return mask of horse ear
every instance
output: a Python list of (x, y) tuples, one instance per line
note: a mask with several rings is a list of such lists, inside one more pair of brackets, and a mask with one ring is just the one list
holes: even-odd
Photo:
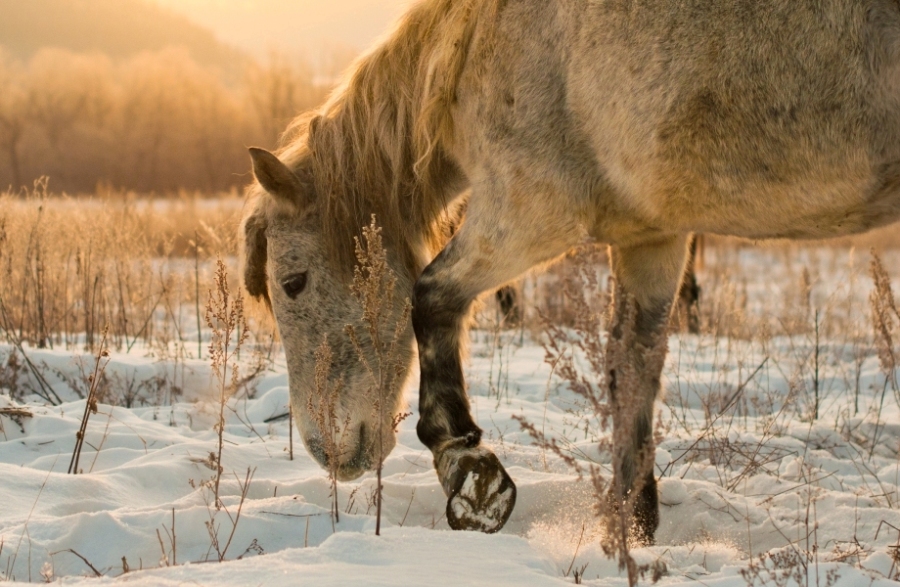
[(277, 198), (292, 203), (297, 204), (309, 197), (310, 186), (291, 170), (275, 155), (264, 149), (252, 147), (248, 149), (252, 160), (254, 174), (257, 180), (266, 191)]
[(261, 201), (254, 210), (243, 218), (240, 234), (242, 235), (243, 278), (244, 286), (249, 294), (255, 298), (263, 298), (268, 306), (272, 307), (268, 292), (266, 267), (267, 261), (266, 217)]

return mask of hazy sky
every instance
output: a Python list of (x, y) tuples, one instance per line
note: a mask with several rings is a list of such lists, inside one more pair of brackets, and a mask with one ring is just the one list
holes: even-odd
[(301, 53), (315, 60), (322, 54), (340, 48), (364, 49), (391, 26), (413, 0), (155, 0), (160, 4), (184, 15), (212, 30), (224, 41), (260, 56), (273, 49), (294, 53)]

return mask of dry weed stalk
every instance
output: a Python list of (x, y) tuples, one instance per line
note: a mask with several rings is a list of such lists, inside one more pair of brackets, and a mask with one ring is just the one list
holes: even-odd
[(896, 543), (892, 545), (888, 545), (888, 553), (891, 559), (892, 563), (886, 578), (896, 581), (900, 580), (900, 529), (885, 520), (881, 520), (876, 530), (874, 539), (877, 540), (883, 526), (898, 532), (898, 537)]
[[(68, 470), (68, 474), (77, 474), (79, 471), (78, 467), (90, 414), (96, 414), (98, 410), (99, 395), (98, 390), (103, 377), (104, 370), (109, 361), (109, 352), (105, 348), (108, 328), (104, 328), (100, 344), (101, 350), (97, 353), (93, 372), (87, 377), (88, 387), (88, 392), (86, 397), (85, 408), (81, 421), (79, 429), (76, 433), (76, 441)], [(102, 362), (105, 357), (106, 361)]]
[(215, 461), (214, 495), (216, 510), (220, 509), (222, 505), (219, 495), (220, 478), (223, 471), (222, 462), (223, 439), (225, 424), (225, 409), (229, 396), (239, 388), (239, 367), (236, 361), (236, 357), (242, 344), (247, 340), (247, 328), (244, 313), (243, 298), (239, 295), (231, 299), (224, 262), (219, 258), (216, 263), (215, 282), (215, 290), (210, 290), (206, 310), (206, 322), (212, 332), (212, 336), (209, 348), (209, 359), (218, 384), (218, 418), (215, 426), (218, 440)]
[(171, 528), (167, 528), (163, 523), (163, 531), (165, 532), (171, 547), (169, 551), (167, 552), (158, 528), (156, 532), (161, 551), (160, 566), (177, 566), (177, 541), (175, 521), (175, 508), (172, 507)]
[(3, 424), (3, 418), (5, 417), (10, 419), (19, 427), (23, 434), (25, 431), (23, 419), (28, 418), (33, 418), (33, 413), (26, 408), (13, 406), (13, 407), (0, 408), (0, 434), (5, 442), (9, 440)]
[[(17, 579), (13, 574), (20, 549), (25, 538), (28, 537), (29, 545), (28, 581), (31, 582), (31, 566), (30, 562), (31, 542), (31, 536), (28, 530), (28, 525), (35, 511), (37, 505), (46, 487), (57, 461), (53, 461), (40, 487), (24, 522), (22, 531), (16, 544), (14, 552), (7, 557), (7, 561), (5, 575), (5, 579), (14, 581)], [(0, 539), (0, 551), (2, 551), (3, 541), (4, 540)], [(4, 578), (1, 574), (0, 578)]]
[[(813, 585), (817, 587), (831, 587), (838, 581), (841, 571), (837, 568), (829, 570), (824, 577), (825, 581), (821, 583), (816, 568), (810, 569), (811, 566), (817, 567), (818, 563), (817, 554), (807, 551), (801, 551), (792, 546), (764, 553), (757, 558), (752, 558), (748, 566), (740, 571), (740, 575), (746, 582), (748, 587), (764, 587), (772, 585), (776, 587), (787, 587), (795, 585)], [(811, 584), (809, 580), (811, 571), (815, 577), (815, 582)]]
[[(84, 562), (87, 567), (93, 572), (95, 577), (102, 577), (103, 575), (89, 560), (78, 552), (70, 548), (59, 551), (50, 553), (51, 557), (63, 552), (67, 552), (72, 554), (77, 557)], [(42, 576), (44, 574), (42, 569)], [(48, 563), (45, 563), (46, 566)], [(46, 581), (49, 583), (50, 581)]]
[(890, 278), (879, 255), (873, 249), (870, 267), (870, 273), (875, 286), (869, 297), (870, 307), (870, 314), (876, 341), (879, 362), (886, 379), (885, 386), (889, 384), (896, 394), (898, 390), (896, 375), (897, 361), (894, 346), (894, 342), (896, 338), (896, 329), (900, 320), (900, 312), (897, 307), (892, 289)]
[(763, 586), (787, 587), (793, 585), (805, 585), (809, 587), (832, 587), (840, 577), (840, 568), (833, 568), (825, 573), (823, 582), (819, 567), (820, 558), (819, 554), (817, 506), (820, 491), (812, 485), (812, 469), (807, 469), (805, 488), (798, 493), (804, 513), (802, 520), (805, 535), (793, 540), (782, 532), (773, 518), (771, 512), (767, 512), (773, 527), (788, 544), (783, 548), (763, 553), (758, 557), (751, 556), (748, 566), (739, 572), (749, 587)]
[[(370, 224), (363, 228), (363, 243), (357, 237), (355, 249), (357, 262), (351, 287), (352, 295), (362, 309), (362, 333), (353, 324), (346, 325), (345, 329), (353, 344), (359, 359), (365, 366), (371, 380), (372, 388), (368, 394), (375, 399), (373, 407), (378, 419), (378, 440), (376, 500), (376, 535), (380, 535), (382, 503), (382, 471), (385, 458), (384, 449), (384, 434), (386, 421), (394, 432), (409, 413), (388, 413), (389, 396), (405, 373), (405, 367), (400, 346), (404, 332), (408, 329), (412, 306), (409, 297), (405, 299), (402, 309), (397, 316), (394, 305), (397, 279), (387, 262), (387, 252), (382, 244), (381, 231), (373, 214)], [(369, 348), (374, 351), (375, 365), (370, 361), (364, 349)], [(385, 332), (392, 333), (387, 341), (382, 338)], [(367, 338), (365, 345), (360, 334)]]
[(326, 336), (315, 352), (315, 382), (316, 392), (307, 399), (307, 409), (321, 435), (320, 441), (327, 460), (328, 477), (331, 491), (331, 517), (333, 531), (339, 520), (337, 473), (340, 458), (346, 449), (346, 435), (349, 429), (349, 422), (340, 422), (337, 413), (337, 405), (343, 385), (342, 377), (332, 382), (331, 377), (334, 355)]
[[(218, 257), (214, 279), (215, 287), (209, 291), (205, 315), (207, 324), (211, 331), (209, 358), (217, 383), (218, 399), (218, 413), (215, 428), (217, 435), (217, 452), (210, 453), (207, 465), (214, 470), (215, 476), (203, 485), (212, 488), (214, 504), (214, 509), (208, 507), (208, 519), (205, 523), (210, 540), (210, 551), (215, 550), (218, 561), (224, 560), (235, 533), (255, 470), (248, 467), (243, 482), (235, 474), (240, 490), (240, 498), (236, 512), (233, 516), (220, 498), (220, 482), (223, 471), (222, 458), (225, 423), (225, 409), (228, 401), (241, 387), (240, 369), (237, 360), (241, 347), (246, 341), (248, 334), (242, 295), (231, 297), (226, 267), (222, 259)], [(231, 529), (224, 545), (219, 538), (219, 525), (216, 521), (221, 511), (225, 512), (231, 524)], [(174, 561), (174, 514), (173, 510), (172, 541)]]
[[(205, 523), (210, 540), (210, 550), (215, 550), (218, 561), (220, 562), (224, 561), (228, 550), (231, 544), (238, 524), (241, 516), (242, 510), (248, 494), (251, 482), (256, 470), (257, 469), (248, 467), (243, 481), (235, 475), (240, 491), (240, 496), (238, 506), (234, 517), (223, 504), (217, 499), (216, 511), (208, 510), (209, 519)], [(220, 509), (225, 512), (228, 517), (231, 524), (231, 529), (224, 544), (219, 540), (219, 526), (217, 523), (217, 517)]]

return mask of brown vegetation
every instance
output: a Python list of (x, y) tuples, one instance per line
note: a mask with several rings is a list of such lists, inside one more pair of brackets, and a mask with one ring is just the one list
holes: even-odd
[(226, 84), (216, 68), (200, 66), (186, 50), (172, 49), (140, 54), (118, 62), (99, 54), (81, 54), (59, 49), (42, 49), (26, 62), (17, 61), (0, 48), (0, 150), (0, 189), (11, 187), (14, 192), (41, 176), (51, 177), (54, 189), (76, 194), (119, 189), (164, 193), (182, 190), (229, 191), (248, 182), (249, 161), (244, 147), (257, 144), (275, 146), (280, 131), (293, 116), (323, 101), (327, 89), (315, 83), (313, 69), (274, 55), (265, 64), (249, 63), (236, 84)]

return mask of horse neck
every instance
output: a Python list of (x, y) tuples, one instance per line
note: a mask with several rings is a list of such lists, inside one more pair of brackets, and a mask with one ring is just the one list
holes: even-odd
[[(416, 91), (406, 91), (397, 85), (415, 83), (415, 70), (396, 76), (379, 72), (377, 63), (362, 64), (356, 77), (343, 89), (342, 94), (309, 122), (308, 145), (319, 199), (325, 203), (326, 230), (332, 243), (353, 244), (353, 237), (360, 238), (362, 227), (370, 224), (373, 213), (386, 243), (399, 260), (399, 268), (413, 280), (447, 241), (448, 206), (465, 187), (465, 179), (455, 164), (441, 151), (428, 153), (428, 165), (421, 166), (421, 150), (412, 138), (420, 110), (416, 104), (403, 103)], [(407, 68), (417, 69), (418, 63), (410, 63)]]

